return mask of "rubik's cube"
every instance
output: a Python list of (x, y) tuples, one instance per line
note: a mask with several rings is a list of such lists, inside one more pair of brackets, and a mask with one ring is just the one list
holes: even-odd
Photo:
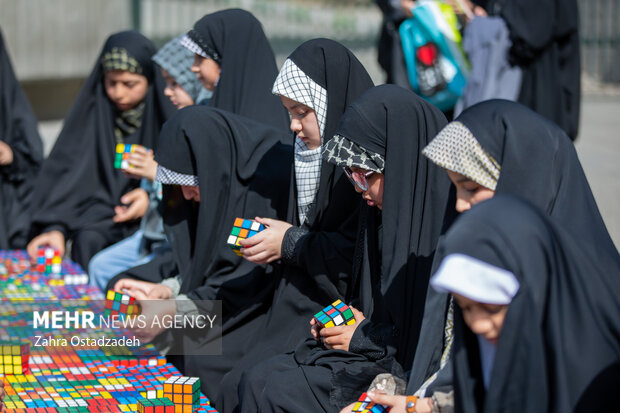
[(135, 152), (135, 148), (142, 145), (130, 144), (124, 144), (120, 143), (116, 145), (115, 161), (114, 166), (117, 169), (127, 169), (130, 165), (128, 158), (131, 153)]
[(315, 318), (321, 328), (326, 328), (333, 327), (345, 324), (346, 325), (351, 325), (355, 323), (355, 319), (352, 310), (340, 300), (337, 300), (313, 316)]
[(374, 413), (382, 413), (389, 412), (390, 408), (383, 405), (377, 404), (371, 401), (371, 400), (366, 393), (363, 393), (358, 400), (354, 405), (351, 411), (353, 412)]
[(261, 231), (265, 229), (264, 225), (257, 222), (253, 220), (240, 218), (236, 218), (230, 235), (227, 242), (228, 244), (233, 250), (237, 255), (242, 256), (240, 249), (241, 247), (239, 243), (240, 240), (249, 238)]
[(57, 249), (50, 247), (42, 247), (44, 246), (38, 248), (37, 265), (37, 272), (42, 273), (49, 273), (60, 274), (61, 270), (61, 265), (62, 261), (60, 253)]
[(122, 320), (127, 316), (132, 316), (140, 314), (140, 308), (134, 297), (112, 290), (107, 290), (106, 299), (104, 311), (104, 315), (108, 317), (116, 315)]
[(138, 399), (137, 404), (137, 409), (138, 413), (175, 413), (175, 405), (170, 399), (166, 398), (159, 398), (157, 399)]
[(1, 358), (0, 365), (0, 374), (25, 374), (29, 368), (30, 342), (25, 340), (19, 341), (0, 341), (0, 354)]
[(164, 384), (164, 397), (171, 399), (175, 406), (175, 413), (191, 413), (194, 409), (200, 405), (200, 379), (196, 377), (178, 376), (171, 376)]

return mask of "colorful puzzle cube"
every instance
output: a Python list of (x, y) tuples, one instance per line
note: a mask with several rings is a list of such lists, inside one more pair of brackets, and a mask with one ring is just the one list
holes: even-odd
[(142, 146), (135, 144), (120, 144), (120, 143), (116, 145), (116, 149), (114, 167), (117, 169), (126, 169), (130, 166), (133, 166), (129, 162), (128, 158), (131, 153), (135, 152), (136, 147)]
[(175, 413), (180, 413), (191, 412), (200, 405), (200, 379), (196, 377), (178, 376), (171, 376), (164, 384), (164, 397), (171, 399), (175, 406)]
[(159, 398), (157, 399), (138, 399), (137, 404), (137, 409), (138, 413), (175, 413), (175, 406), (173, 402), (168, 398)]
[(38, 252), (36, 270), (40, 273), (46, 273), (61, 274), (61, 267), (62, 259), (58, 250), (52, 247), (47, 247), (43, 246), (38, 248)]
[(104, 312), (104, 316), (111, 317), (116, 315), (119, 319), (123, 320), (127, 316), (132, 316), (140, 314), (140, 308), (134, 297), (112, 290), (107, 290)]
[(0, 375), (13, 374), (25, 374), (29, 369), (30, 342), (26, 340), (22, 340), (20, 341), (17, 340), (13, 341), (0, 341)]
[(333, 327), (345, 324), (350, 325), (354, 324), (356, 320), (355, 319), (352, 310), (340, 300), (337, 300), (313, 316), (315, 318), (321, 328), (326, 328)]
[(253, 220), (240, 218), (236, 218), (230, 235), (227, 242), (228, 244), (233, 250), (237, 255), (242, 256), (240, 251), (241, 245), (240, 247), (239, 241), (243, 239), (249, 238), (261, 231), (265, 229), (264, 225), (257, 222)]
[(390, 408), (380, 404), (376, 404), (368, 397), (366, 393), (363, 393), (358, 400), (354, 405), (351, 411), (353, 412), (374, 413), (382, 413), (389, 412)]

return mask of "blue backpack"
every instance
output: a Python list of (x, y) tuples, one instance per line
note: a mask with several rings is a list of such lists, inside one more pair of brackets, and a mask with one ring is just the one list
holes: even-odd
[(402, 23), (399, 29), (409, 82), (413, 90), (422, 97), (443, 111), (452, 109), (463, 92), (466, 82), (468, 64), (461, 46), (461, 37), (456, 27), (456, 17), (450, 6), (438, 1), (422, 2), (412, 10), (414, 15)]

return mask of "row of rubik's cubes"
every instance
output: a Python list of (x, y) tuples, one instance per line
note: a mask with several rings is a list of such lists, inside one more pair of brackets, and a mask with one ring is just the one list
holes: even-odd
[(132, 166), (129, 161), (129, 154), (134, 153), (137, 147), (144, 147), (136, 144), (126, 144), (118, 143), (116, 146), (114, 166), (116, 169), (120, 169), (124, 170), (131, 166)]
[[(20, 413), (57, 412), (136, 412), (138, 407), (138, 400), (164, 398), (163, 383), (171, 376), (180, 377), (179, 372), (155, 351), (155, 347), (148, 348), (119, 348), (119, 352), (109, 348), (31, 347), (27, 374), (6, 374), (4, 378), (7, 395), (4, 400), (10, 412)], [(26, 333), (29, 320), (26, 314), (31, 315), (39, 300), (43, 300), (44, 305), (60, 305), (56, 299), (77, 299), (78, 305), (93, 308), (100, 307), (104, 312), (104, 303), (96, 300), (103, 298), (99, 289), (84, 285), (55, 285), (47, 281), (48, 277), (33, 270), (24, 251), (0, 251), (0, 262), (7, 262), (7, 274), (0, 274), (0, 312), (5, 323), (0, 328), (0, 338), (33, 337)], [(199, 408), (192, 404), (192, 412), (215, 412), (206, 396), (200, 395)], [(0, 362), (6, 360), (15, 372), (24, 371), (24, 363), (17, 368), (15, 364), (26, 360), (13, 358), (14, 354), (9, 354), (12, 358), (1, 357)], [(15, 353), (17, 343), (6, 343), (5, 352)], [(57, 331), (58, 336), (69, 336), (75, 333), (68, 331)], [(190, 411), (186, 406), (179, 406), (174, 411)], [(25, 343), (19, 342), (20, 356), (22, 347)], [(30, 296), (28, 300), (21, 294)]]
[(58, 286), (71, 285), (83, 285), (88, 284), (88, 276), (77, 264), (67, 259), (63, 260), (58, 250), (51, 247), (42, 246), (38, 249), (36, 262), (33, 266), (26, 252), (21, 250), (17, 251), (0, 251), (0, 281), (6, 280), (17, 281), (12, 275), (17, 275), (31, 277), (35, 276), (41, 279), (39, 280), (46, 284)]

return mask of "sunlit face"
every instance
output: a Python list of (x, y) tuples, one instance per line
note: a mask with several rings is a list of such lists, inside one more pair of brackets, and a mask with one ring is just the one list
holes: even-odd
[[(355, 186), (356, 192), (361, 193), (363, 198), (369, 206), (375, 206), (382, 211), (383, 190), (384, 184), (384, 175), (375, 171), (366, 178), (368, 185), (368, 189), (364, 191), (356, 185)], [(364, 169), (352, 166), (350, 169), (354, 172), (362, 174), (368, 173), (369, 171)]]
[(148, 81), (145, 76), (121, 70), (112, 70), (104, 73), (104, 85), (107, 96), (116, 106), (119, 110), (123, 111), (128, 110), (133, 108), (143, 101), (146, 96), (148, 89)]
[(284, 96), (280, 96), (283, 104), (291, 116), (290, 128), (306, 145), (311, 150), (320, 147), (321, 143), (321, 139), (320, 130), (316, 113), (314, 110), (305, 105)]
[(220, 66), (212, 59), (203, 57), (195, 53), (194, 57), (194, 61), (192, 66), (191, 71), (195, 73), (203, 85), (207, 90), (213, 91), (215, 88), (219, 78), (221, 70)]
[(452, 293), (455, 301), (461, 309), (463, 316), (465, 322), (473, 333), (481, 336), (494, 345), (498, 345), (497, 344), (509, 305), (497, 305), (480, 303), (469, 299), (458, 294)]
[(458, 173), (447, 170), (448, 176), (456, 188), (456, 210), (459, 212), (463, 212), (469, 210), (472, 206), (477, 204), (494, 196), (495, 191), (494, 191), (483, 186)]
[(185, 90), (181, 85), (177, 83), (175, 78), (172, 76), (165, 70), (161, 67), (162, 76), (164, 77), (166, 84), (164, 90), (164, 95), (168, 97), (174, 105), (179, 109), (188, 106), (195, 104), (192, 98)]
[(192, 200), (196, 202), (200, 202), (200, 190), (199, 186), (191, 186), (181, 185), (181, 189), (184, 197), (187, 201)]

